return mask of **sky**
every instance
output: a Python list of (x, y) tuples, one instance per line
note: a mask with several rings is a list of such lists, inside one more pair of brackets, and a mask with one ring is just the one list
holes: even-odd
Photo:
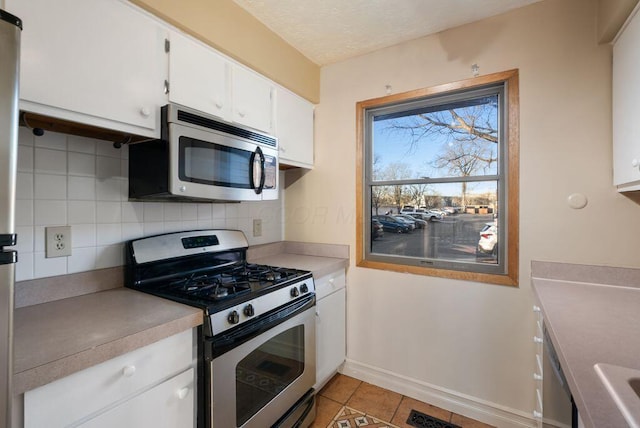
[[(378, 115), (373, 123), (373, 156), (378, 159), (375, 169), (382, 171), (392, 163), (403, 163), (412, 174), (396, 178), (410, 178), (460, 176), (460, 172), (451, 172), (448, 167), (439, 168), (433, 165), (438, 156), (463, 144), (470, 145), (470, 143), (459, 143), (451, 137), (449, 130), (444, 127), (436, 127), (432, 133), (421, 138), (414, 138), (411, 133), (425, 129), (416, 125), (423, 125), (428, 122), (418, 115), (424, 111), (424, 107), (421, 111), (397, 114)], [(488, 128), (497, 129), (497, 98), (492, 96), (464, 102), (468, 105), (449, 105), (441, 106), (434, 112), (426, 112), (432, 117), (438, 117), (441, 121), (454, 125), (456, 121), (448, 109), (453, 107), (455, 112), (463, 118), (476, 117), (476, 126), (481, 127), (484, 123)], [(431, 185), (430, 187), (442, 195), (460, 194), (461, 187), (460, 183)], [(496, 182), (480, 182), (467, 185), (468, 193), (483, 193), (496, 190)], [(475, 147), (482, 147), (486, 156), (497, 157), (497, 144), (477, 138)], [(497, 163), (493, 161), (487, 169), (486, 163), (482, 163), (484, 169), (477, 170), (473, 175), (497, 174)], [(468, 134), (462, 137), (468, 140)]]

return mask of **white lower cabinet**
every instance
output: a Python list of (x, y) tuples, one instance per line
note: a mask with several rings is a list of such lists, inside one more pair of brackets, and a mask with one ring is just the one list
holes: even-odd
[(543, 316), (540, 307), (534, 304), (533, 308), (536, 323), (535, 332), (533, 339), (536, 351), (535, 356), (535, 367), (533, 377), (535, 384), (535, 399), (533, 412), (533, 416), (537, 427), (543, 427), (543, 351), (544, 337)]
[(194, 375), (194, 369), (189, 369), (183, 373), (168, 380), (108, 411), (77, 426), (85, 428), (143, 427), (163, 428), (194, 427), (193, 387)]
[(86, 369), (24, 393), (24, 428), (59, 427), (138, 427), (142, 426), (165, 427), (193, 427), (195, 407), (194, 390), (195, 382), (193, 364), (194, 360), (194, 332), (188, 330)]
[(314, 388), (318, 390), (334, 375), (345, 360), (346, 354), (346, 286), (344, 269), (320, 278), (315, 282), (317, 299), (316, 308), (316, 381)]

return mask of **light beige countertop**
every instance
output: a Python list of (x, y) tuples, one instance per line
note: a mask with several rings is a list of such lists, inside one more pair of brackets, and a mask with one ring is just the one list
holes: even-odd
[(248, 251), (247, 258), (249, 262), (311, 271), (315, 279), (332, 273), (341, 269), (346, 269), (349, 264), (349, 245), (344, 245), (304, 243), (285, 241), (272, 244), (267, 244), (250, 247)]
[[(123, 267), (118, 267), (56, 277), (25, 281), (16, 285), (16, 309), (14, 313), (14, 393), (19, 394), (191, 328), (203, 323), (203, 310), (122, 287), (124, 279)], [(248, 249), (248, 261), (312, 271), (316, 279), (349, 266), (349, 249), (348, 245), (312, 244), (283, 241), (275, 243), (253, 246)]]
[(540, 262), (532, 262), (532, 284), (543, 314), (546, 327), (582, 420), (586, 427), (624, 427), (628, 425), (594, 369), (596, 363), (606, 363), (640, 370), (640, 335), (637, 330), (640, 325), (640, 269), (599, 267)]
[(202, 310), (126, 288), (115, 288), (110, 290), (87, 294), (19, 308), (14, 312), (14, 393), (19, 394), (136, 349), (202, 324)]

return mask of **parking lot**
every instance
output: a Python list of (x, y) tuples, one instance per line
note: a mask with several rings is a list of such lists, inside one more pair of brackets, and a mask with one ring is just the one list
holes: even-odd
[[(425, 258), (434, 258), (472, 262), (476, 262), (476, 248), (479, 238), (479, 233), (485, 224), (493, 221), (493, 215), (463, 214), (447, 216), (438, 221), (428, 222), (424, 229), (416, 229), (408, 233), (396, 233), (385, 231), (384, 236), (372, 241), (372, 253)], [(485, 262), (495, 262), (495, 260), (481, 260)]]

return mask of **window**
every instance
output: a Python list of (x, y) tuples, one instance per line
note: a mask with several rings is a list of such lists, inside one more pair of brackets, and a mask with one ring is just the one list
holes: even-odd
[(357, 168), (358, 266), (508, 285), (518, 285), (518, 155), (519, 147), (518, 116), (518, 71), (512, 70), (453, 83), (360, 102), (357, 106), (358, 138)]

